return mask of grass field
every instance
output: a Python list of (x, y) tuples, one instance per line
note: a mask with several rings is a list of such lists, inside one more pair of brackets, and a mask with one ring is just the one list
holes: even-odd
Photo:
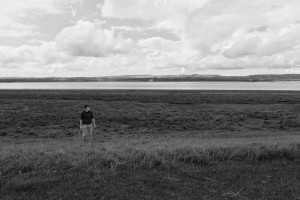
[[(1, 199), (300, 199), (300, 111), (300, 92), (268, 91), (261, 92), (255, 91), (128, 91), (109, 90), (95, 91), (41, 91), (37, 90), (23, 91), (1, 90), (0, 95), (0, 195)], [(78, 132), (79, 116), (85, 104), (90, 105), (96, 119), (97, 127), (92, 142), (83, 143)]]

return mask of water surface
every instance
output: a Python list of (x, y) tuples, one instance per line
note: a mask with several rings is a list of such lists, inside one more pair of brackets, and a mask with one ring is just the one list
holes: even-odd
[(82, 90), (97, 89), (117, 89), (119, 90), (126, 89), (151, 90), (289, 90), (300, 91), (300, 81), (281, 81), (279, 82), (30, 82), (4, 83), (0, 83), (0, 89), (41, 89), (45, 90), (50, 89), (78, 89)]

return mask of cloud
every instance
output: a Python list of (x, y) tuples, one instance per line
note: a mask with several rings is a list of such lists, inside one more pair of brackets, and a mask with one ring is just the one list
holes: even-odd
[[(99, 1), (67, 0), (23, 0), (0, 1), (0, 71), (5, 68), (13, 73), (13, 69), (24, 70), (32, 69), (32, 73), (40, 74), (44, 73), (92, 76), (96, 75), (144, 74), (148, 73), (155, 74), (202, 73), (234, 74), (286, 72), (299, 72), (300, 62), (300, 16), (299, 12), (300, 0), (275, 0), (271, 1), (251, 0), (232, 0), (228, 1), (210, 0), (107, 0)], [(27, 41), (20, 45), (22, 38)], [(64, 23), (56, 20), (64, 18)], [(49, 33), (48, 37), (40, 36)], [(14, 40), (14, 45), (4, 46), (13, 43)]]
[(186, 20), (186, 16), (200, 9), (206, 5), (210, 0), (188, 0), (184, 1), (178, 0), (156, 0), (152, 1), (138, 0), (130, 0), (126, 1), (112, 0), (106, 0), (104, 4), (101, 8), (102, 15), (105, 17), (117, 18), (122, 19), (135, 19), (147, 21), (151, 21), (155, 24), (156, 28), (163, 29), (168, 29), (172, 31), (177, 34), (181, 34), (182, 29)]
[(33, 37), (38, 35), (36, 29), (37, 29), (36, 25), (28, 23), (27, 18), (30, 17), (39, 17), (43, 15), (52, 15), (64, 13), (67, 9), (68, 10), (70, 5), (78, 4), (82, 0), (42, 0), (44, 1), (36, 0), (11, 0), (7, 1), (0, 1), (0, 16), (1, 20), (0, 25), (0, 37), (14, 37), (31, 36)]
[(101, 8), (103, 17), (127, 18), (131, 19), (152, 20), (156, 19), (159, 20), (164, 19), (168, 19), (172, 18), (177, 15), (182, 15), (183, 13), (192, 12), (200, 8), (201, 8), (209, 2), (209, 0), (188, 0), (184, 1), (178, 0), (156, 0), (152, 1), (142, 0), (129, 0), (125, 1), (113, 0), (106, 0), (104, 4)]
[(257, 37), (252, 37), (254, 38), (245, 39), (241, 39), (234, 43), (233, 46), (228, 49), (225, 50), (223, 54), (225, 56), (229, 58), (233, 58), (238, 57), (255, 55), (256, 52), (259, 44), (259, 43), (263, 41), (261, 39)]
[(25, 45), (17, 47), (5, 46), (0, 46), (0, 66), (3, 67), (7, 68), (14, 67), (22, 67), (23, 64), (30, 63), (37, 63), (37, 65), (41, 66), (56, 63), (64, 62), (68, 60), (68, 56), (64, 54), (61, 52), (57, 51), (56, 46), (54, 42), (45, 42), (38, 46), (33, 46)]
[(224, 56), (232, 58), (244, 56), (254, 56), (258, 57), (263, 56), (270, 56), (279, 53), (283, 54), (287, 51), (296, 48), (300, 43), (300, 37), (299, 39), (300, 31), (300, 24), (293, 24), (287, 26), (274, 29), (270, 29), (269, 31), (265, 31), (261, 33), (256, 33), (254, 37), (251, 37), (252, 33), (243, 35), (246, 39), (240, 39), (237, 41), (229, 48), (224, 51)]
[[(153, 65), (154, 68), (169, 68), (173, 66), (183, 65), (187, 66), (198, 61), (198, 54), (199, 54), (197, 50), (190, 49), (184, 42), (176, 40), (176, 41), (158, 37), (154, 37), (146, 39), (142, 39), (138, 41), (138, 45), (141, 50), (139, 51), (144, 53), (144, 59)], [(142, 55), (139, 56), (143, 59)]]
[(128, 53), (134, 44), (130, 39), (125, 39), (120, 35), (116, 36), (112, 30), (104, 30), (97, 26), (93, 23), (86, 21), (81, 21), (76, 22), (78, 23), (74, 26), (65, 28), (56, 36), (55, 41), (57, 45), (60, 50), (65, 51), (74, 56), (88, 56), (101, 57), (109, 55), (107, 54), (122, 53)]

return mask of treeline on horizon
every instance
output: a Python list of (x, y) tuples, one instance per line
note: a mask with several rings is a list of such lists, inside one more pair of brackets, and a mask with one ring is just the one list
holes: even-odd
[(202, 75), (194, 74), (192, 75), (163, 75), (159, 76), (151, 75), (133, 75), (117, 76), (95, 77), (55, 77), (37, 78), (31, 77), (33, 78), (0, 78), (0, 82), (173, 82), (204, 81), (233, 81), (248, 82), (271, 81), (300, 81), (300, 74), (293, 74), (271, 75), (273, 74), (265, 75), (260, 75), (238, 76), (231, 76), (209, 75)]

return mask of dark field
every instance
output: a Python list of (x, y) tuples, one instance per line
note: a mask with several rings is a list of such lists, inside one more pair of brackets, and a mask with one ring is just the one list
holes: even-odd
[(83, 109), (84, 104), (90, 104), (98, 124), (97, 133), (114, 134), (167, 134), (171, 132), (195, 132), (203, 134), (209, 132), (208, 136), (219, 134), (229, 135), (236, 134), (243, 136), (243, 134), (253, 134), (250, 132), (298, 132), (300, 125), (300, 92), (226, 92), (218, 91), (214, 92), (200, 91), (85, 91), (0, 91), (1, 110), (0, 135), (20, 137), (26, 136), (37, 137), (61, 137), (72, 136), (78, 132), (79, 116)]
[[(0, 199), (210, 199), (300, 199), (300, 92), (278, 91), (121, 91), (116, 90), (88, 91), (43, 91), (33, 90), (23, 91), (1, 90), (0, 95), (0, 154)], [(93, 143), (82, 143), (79, 133), (79, 117), (85, 104), (89, 104), (94, 114), (97, 126)]]

